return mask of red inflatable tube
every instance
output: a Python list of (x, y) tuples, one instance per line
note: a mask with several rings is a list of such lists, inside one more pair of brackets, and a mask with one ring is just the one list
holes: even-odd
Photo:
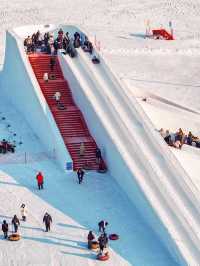
[(109, 237), (110, 240), (118, 240), (119, 238), (120, 237), (116, 234), (110, 234)]
[(109, 259), (109, 253), (108, 252), (103, 255), (98, 254), (97, 257), (97, 259), (101, 261), (105, 261)]

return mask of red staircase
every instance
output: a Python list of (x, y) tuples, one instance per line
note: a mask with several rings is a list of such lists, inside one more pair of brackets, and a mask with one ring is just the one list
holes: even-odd
[[(72, 96), (70, 89), (67, 82), (64, 78), (57, 57), (56, 58), (56, 63), (52, 72), (50, 66), (50, 56), (45, 54), (39, 54), (35, 53), (28, 56), (34, 72), (44, 96), (54, 117), (54, 118), (62, 136), (65, 144), (72, 158), (73, 162), (73, 167), (75, 171), (79, 168), (83, 168), (87, 165), (88, 168), (93, 170), (98, 169), (98, 165), (96, 163), (95, 151), (97, 146), (94, 140), (90, 134), (82, 114), (74, 102)], [(60, 111), (57, 107), (55, 99), (54, 100), (53, 96), (57, 90), (61, 93), (61, 98), (60, 102), (66, 109)], [(47, 82), (43, 82), (43, 75), (46, 71), (49, 75), (54, 74), (56, 78), (55, 80), (50, 80)], [(85, 153), (83, 157), (79, 156), (80, 145), (83, 141), (85, 148)]]

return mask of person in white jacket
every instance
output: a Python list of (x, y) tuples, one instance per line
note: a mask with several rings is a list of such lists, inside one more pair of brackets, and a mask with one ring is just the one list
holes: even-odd
[(56, 91), (53, 97), (56, 101), (57, 106), (60, 102), (61, 94), (59, 91)]
[(27, 208), (26, 208), (25, 204), (22, 204), (20, 208), (22, 219), (24, 221), (26, 221), (27, 212)]
[(43, 76), (43, 80), (46, 82), (48, 82), (49, 79), (48, 74), (46, 71)]

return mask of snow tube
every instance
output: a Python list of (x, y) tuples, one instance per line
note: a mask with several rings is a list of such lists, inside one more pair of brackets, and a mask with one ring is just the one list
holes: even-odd
[(110, 234), (109, 237), (110, 240), (118, 240), (119, 238), (120, 237), (116, 234)]
[(109, 254), (107, 251), (106, 253), (102, 255), (103, 254), (98, 254), (97, 257), (97, 259), (101, 261), (105, 261), (109, 259)]
[(97, 241), (93, 241), (91, 244), (91, 249), (94, 250), (98, 249), (99, 247), (99, 243)]
[(11, 234), (8, 238), (8, 240), (12, 241), (16, 241), (20, 240), (20, 235), (18, 234), (15, 233)]
[(66, 108), (63, 104), (59, 103), (58, 105), (57, 103), (57, 108), (60, 110), (65, 110)]

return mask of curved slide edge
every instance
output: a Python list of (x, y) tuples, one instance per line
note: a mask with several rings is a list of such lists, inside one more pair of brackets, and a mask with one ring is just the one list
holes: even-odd
[(55, 155), (57, 162), (62, 169), (65, 170), (67, 165), (72, 165), (72, 160), (70, 155), (65, 146), (64, 142), (55, 122), (53, 116), (43, 95), (28, 59), (23, 46), (23, 40), (18, 37), (14, 32), (11, 31), (6, 33), (6, 43), (5, 60), (0, 82), (2, 93), (9, 101), (11, 101), (16, 108), (26, 120), (32, 129), (41, 141), (47, 153), (50, 152)]
[[(142, 163), (141, 164), (142, 156), (137, 152), (138, 148), (134, 149), (130, 148), (137, 144), (132, 140), (131, 140), (124, 121), (119, 118), (115, 108), (113, 107), (111, 102), (104, 94), (101, 88), (94, 82), (94, 78), (87, 67), (80, 58), (71, 59), (71, 58), (64, 56), (60, 56), (61, 65), (64, 73), (72, 83), (70, 85), (76, 92), (72, 91), (75, 98), (86, 97), (96, 115), (96, 119), (101, 121), (101, 125), (104, 129), (98, 137), (99, 133), (92, 129), (93, 124), (86, 112), (84, 114), (89, 123), (90, 129), (95, 134), (95, 138), (98, 142), (109, 137), (113, 144), (113, 148), (118, 155), (113, 159), (113, 153), (106, 149), (106, 160), (108, 163), (111, 175), (114, 176), (117, 181), (130, 198), (134, 205), (137, 203), (138, 209), (150, 224), (153, 230), (157, 232), (162, 240), (176, 259), (181, 265), (186, 265), (182, 256), (176, 246), (181, 247), (186, 251), (188, 249), (187, 245), (194, 245), (186, 232), (185, 234), (185, 228), (176, 216), (176, 211), (170, 207), (163, 188), (161, 193), (159, 184), (154, 176), (154, 171), (150, 168), (148, 169), (141, 167)], [(167, 225), (167, 228), (160, 223), (160, 219)], [(79, 107), (84, 113), (84, 105)], [(79, 82), (72, 81), (75, 76)], [(151, 206), (156, 210), (156, 214), (152, 209)], [(172, 237), (176, 244), (176, 245), (173, 244)], [(186, 253), (189, 257), (190, 252)], [(75, 96), (79, 93), (79, 97)], [(170, 228), (169, 234), (168, 232), (168, 228)], [(194, 262), (192, 257), (190, 260)], [(116, 161), (119, 162), (116, 166)]]
[[(151, 147), (152, 137), (149, 133), (149, 129), (145, 128), (139, 121), (144, 121), (137, 109), (138, 106), (133, 103), (133, 101), (130, 102), (128, 97), (123, 95), (123, 88), (118, 84), (113, 75), (101, 60), (101, 65), (93, 65), (86, 54), (80, 50), (79, 55), (84, 62), (86, 68), (90, 70), (93, 78), (96, 84), (100, 84), (100, 88), (104, 91), (105, 97), (109, 97), (112, 102), (116, 107), (116, 111), (122, 119), (122, 121), (126, 121), (128, 125), (127, 129), (129, 133), (130, 138), (135, 136), (136, 142), (142, 136), (141, 140), (138, 144), (138, 149), (143, 155), (143, 161), (145, 160), (144, 168), (150, 162), (152, 169), (154, 169), (154, 173), (157, 177), (155, 182), (160, 180), (160, 191), (164, 187), (163, 195), (165, 196), (165, 200), (169, 203), (171, 210), (177, 208), (176, 215), (179, 221), (184, 227), (185, 231), (193, 242), (193, 248), (191, 249), (194, 257), (198, 258), (197, 261), (199, 261), (199, 234), (198, 236), (199, 228), (198, 217), (199, 219), (197, 200), (195, 197), (191, 198), (195, 201), (190, 200), (191, 195), (187, 189), (187, 184), (181, 184), (177, 176), (177, 169), (170, 165), (167, 160), (161, 160), (162, 156), (163, 152), (159, 150), (155, 155), (153, 154), (159, 146), (159, 145)], [(183, 256), (184, 256), (188, 262), (188, 252), (184, 249), (181, 248)], [(180, 246), (180, 241), (184, 238), (179, 236), (179, 241), (178, 245)], [(150, 154), (147, 148), (152, 147), (152, 151)], [(162, 161), (160, 169), (156, 166)], [(146, 146), (142, 144), (148, 139)], [(135, 120), (136, 127), (132, 126)], [(156, 155), (157, 160), (153, 162)], [(163, 220), (164, 224), (167, 220)], [(137, 129), (137, 124), (140, 129)], [(187, 174), (185, 178), (188, 178)], [(125, 113), (127, 109), (127, 113)]]

